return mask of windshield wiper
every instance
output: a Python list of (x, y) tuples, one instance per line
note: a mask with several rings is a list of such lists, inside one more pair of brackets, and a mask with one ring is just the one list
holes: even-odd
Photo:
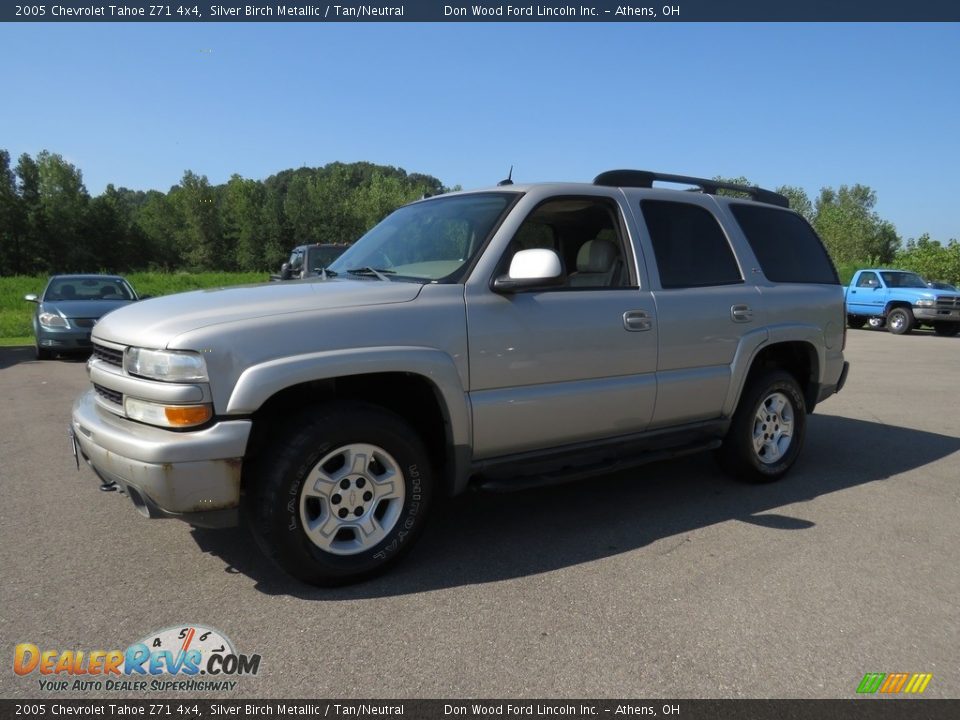
[(320, 276), (322, 280), (325, 280), (329, 277), (335, 277), (339, 274), (337, 272), (332, 270), (328, 270), (324, 267), (323, 267), (313, 269)]
[(386, 274), (396, 274), (395, 271), (387, 269), (379, 269), (368, 266), (359, 268), (349, 269), (346, 272), (353, 275), (363, 276), (374, 275), (380, 280), (385, 281), (390, 281)]

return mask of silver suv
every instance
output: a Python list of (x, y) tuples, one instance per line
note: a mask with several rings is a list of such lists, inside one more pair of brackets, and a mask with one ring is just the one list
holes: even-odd
[[(771, 481), (787, 473), (801, 452), (807, 413), (844, 385), (844, 295), (831, 261), (810, 225), (774, 192), (702, 179), (627, 170), (602, 173), (592, 184), (509, 185), (424, 199), (394, 211), (328, 267), (324, 278), (173, 295), (116, 310), (95, 327), (89, 371), (92, 386), (73, 406), (75, 447), (105, 485), (116, 485), (148, 517), (176, 517), (203, 527), (249, 523), (264, 552), (290, 573), (311, 584), (330, 585), (354, 581), (382, 570), (411, 548), (439, 495), (461, 494), (471, 483), (506, 489), (585, 476), (693, 451), (714, 449), (722, 467), (744, 481)], [(694, 192), (653, 187), (659, 181), (687, 184)]]

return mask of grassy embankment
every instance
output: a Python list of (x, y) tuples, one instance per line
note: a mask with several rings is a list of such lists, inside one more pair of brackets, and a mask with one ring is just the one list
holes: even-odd
[[(47, 283), (47, 276), (15, 276), (11, 277), (0, 277), (0, 346), (33, 345), (31, 319), (35, 306), (22, 298), (29, 293), (40, 294)], [(148, 272), (129, 274), (125, 276), (139, 294), (157, 296), (198, 289), (267, 281), (269, 273), (169, 273)]]

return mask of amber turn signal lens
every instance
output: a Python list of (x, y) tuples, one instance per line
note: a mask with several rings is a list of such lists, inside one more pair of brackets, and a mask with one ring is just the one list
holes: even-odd
[(209, 405), (197, 405), (193, 406), (164, 407), (165, 416), (170, 425), (176, 427), (183, 427), (201, 424), (209, 420), (212, 416), (212, 410)]

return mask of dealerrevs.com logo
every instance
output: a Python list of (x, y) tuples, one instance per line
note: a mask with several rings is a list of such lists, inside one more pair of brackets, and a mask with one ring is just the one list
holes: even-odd
[(241, 654), (236, 652), (232, 643), (222, 632), (195, 623), (169, 627), (151, 634), (121, 650), (74, 650), (44, 649), (33, 643), (20, 643), (15, 646), (13, 669), (18, 676), (37, 678), (40, 691), (51, 692), (78, 691), (145, 691), (166, 692), (231, 691), (235, 689), (241, 676), (255, 676), (260, 668), (261, 656), (257, 654)]

